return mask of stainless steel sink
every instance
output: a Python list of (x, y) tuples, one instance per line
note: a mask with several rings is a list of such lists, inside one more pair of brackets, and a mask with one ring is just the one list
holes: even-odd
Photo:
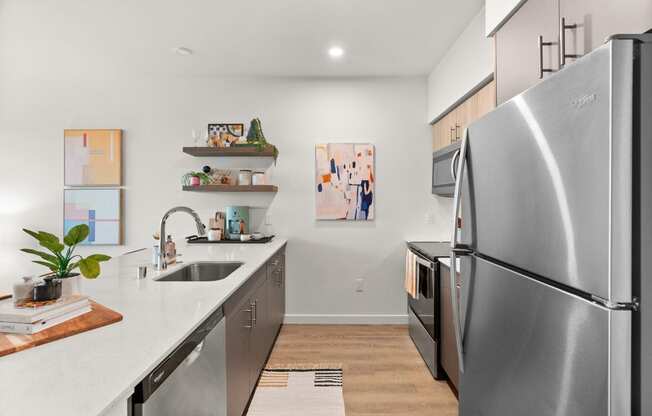
[(242, 265), (242, 262), (199, 262), (186, 265), (179, 269), (156, 280), (159, 281), (214, 281), (221, 280), (227, 277)]

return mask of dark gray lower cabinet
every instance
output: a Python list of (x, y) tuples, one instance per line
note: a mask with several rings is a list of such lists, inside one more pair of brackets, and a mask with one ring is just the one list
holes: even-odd
[(451, 383), (457, 390), (459, 382), (459, 368), (457, 350), (455, 336), (450, 284), (450, 268), (444, 264), (440, 264), (441, 327), (441, 364)]
[(285, 307), (284, 249), (281, 249), (240, 288), (227, 300), (224, 306), (226, 318), (227, 404), (227, 416), (241, 416), (244, 412), (271, 350), (283, 320)]
[(272, 331), (276, 333), (282, 324), (284, 319), (285, 313), (285, 255), (281, 252), (268, 263), (268, 283), (270, 303), (269, 315), (270, 315)]

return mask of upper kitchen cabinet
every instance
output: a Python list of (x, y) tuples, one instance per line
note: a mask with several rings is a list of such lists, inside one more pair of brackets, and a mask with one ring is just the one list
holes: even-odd
[(495, 75), (497, 86), (497, 104), (502, 103), (532, 86), (549, 73), (559, 68), (558, 50), (559, 24), (559, 0), (528, 0), (519, 9), (495, 34), (495, 46), (496, 62)]
[[(561, 66), (573, 62), (575, 58), (583, 55), (603, 44), (606, 38), (613, 34), (628, 33), (642, 33), (652, 29), (652, 0), (560, 0), (560, 56)], [(561, 28), (562, 21), (565, 27)]]
[(464, 130), (468, 125), (496, 107), (495, 106), (496, 99), (495, 90), (495, 82), (491, 81), (461, 100), (457, 105), (442, 116), (431, 126), (433, 141), (433, 151), (436, 151), (462, 139)]
[(545, 76), (559, 69), (604, 43), (605, 39), (611, 35), (622, 33), (642, 33), (652, 28), (652, 0), (527, 0), (495, 33), (496, 61), (495, 76), (497, 84), (497, 104), (502, 103), (532, 86)]

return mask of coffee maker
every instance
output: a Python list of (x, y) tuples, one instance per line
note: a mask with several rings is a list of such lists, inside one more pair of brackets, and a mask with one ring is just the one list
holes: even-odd
[(245, 206), (232, 206), (226, 208), (226, 237), (231, 240), (240, 240), (240, 236), (243, 234), (249, 234), (250, 223), (249, 212), (249, 207)]

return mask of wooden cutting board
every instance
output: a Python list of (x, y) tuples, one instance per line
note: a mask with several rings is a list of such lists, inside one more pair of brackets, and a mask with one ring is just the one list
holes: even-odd
[(0, 333), (0, 357), (6, 355), (48, 343), (60, 339), (121, 321), (123, 319), (122, 315), (98, 303), (91, 301), (91, 311), (85, 314), (42, 331), (33, 335), (24, 335)]

